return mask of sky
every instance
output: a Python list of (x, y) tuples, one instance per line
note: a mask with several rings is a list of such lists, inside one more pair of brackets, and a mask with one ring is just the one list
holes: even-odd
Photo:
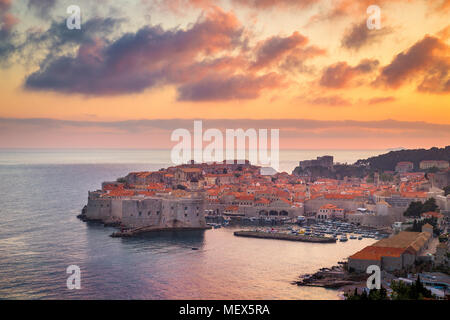
[[(193, 120), (202, 120), (204, 128), (279, 129), (281, 149), (370, 149), (443, 147), (450, 142), (450, 0), (186, 0), (69, 1), (47, 0), (0, 0), (0, 148), (168, 148), (176, 144), (170, 140), (171, 132), (179, 127), (193, 131)], [(68, 30), (66, 23), (69, 5), (78, 5), (81, 10), (81, 29)], [(381, 10), (380, 29), (369, 29), (367, 7), (377, 5)]]

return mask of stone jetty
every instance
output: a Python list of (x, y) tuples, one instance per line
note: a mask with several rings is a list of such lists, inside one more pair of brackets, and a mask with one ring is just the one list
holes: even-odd
[(133, 237), (142, 234), (154, 232), (181, 231), (195, 231), (211, 229), (210, 225), (205, 227), (181, 227), (177, 228), (175, 227), (171, 228), (153, 227), (143, 227), (128, 229), (124, 229), (120, 231), (115, 232), (109, 236), (116, 238), (114, 237)]
[(247, 237), (255, 238), (270, 239), (282, 240), (297, 241), (303, 242), (322, 243), (334, 243), (337, 241), (334, 238), (310, 236), (290, 234), (286, 233), (271, 232), (251, 231), (247, 231), (243, 230), (234, 232), (234, 236)]

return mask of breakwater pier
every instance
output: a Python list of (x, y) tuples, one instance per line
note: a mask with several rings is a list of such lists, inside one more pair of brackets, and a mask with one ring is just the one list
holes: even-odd
[(243, 230), (234, 232), (234, 236), (255, 238), (268, 239), (285, 240), (292, 241), (309, 242), (316, 243), (335, 243), (337, 239), (326, 237), (309, 236), (292, 234), (277, 232), (250, 231)]

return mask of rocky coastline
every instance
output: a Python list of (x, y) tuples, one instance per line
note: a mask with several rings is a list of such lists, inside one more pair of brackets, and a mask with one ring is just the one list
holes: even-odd
[(314, 274), (306, 274), (299, 277), (299, 280), (292, 282), (299, 286), (304, 286), (321, 287), (331, 289), (339, 289), (346, 286), (356, 286), (367, 280), (367, 274), (351, 273), (345, 270), (345, 264), (341, 264), (343, 265), (334, 266), (330, 268), (322, 268)]

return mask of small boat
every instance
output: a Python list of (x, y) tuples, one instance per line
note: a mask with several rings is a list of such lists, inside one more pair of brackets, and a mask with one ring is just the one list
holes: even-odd
[(348, 238), (344, 235), (345, 236), (341, 236), (339, 240), (339, 241), (343, 242), (348, 241)]
[(353, 235), (352, 236), (351, 234), (350, 239), (357, 239), (357, 237)]
[(359, 235), (358, 240), (362, 240), (363, 238), (364, 237), (360, 236)]

